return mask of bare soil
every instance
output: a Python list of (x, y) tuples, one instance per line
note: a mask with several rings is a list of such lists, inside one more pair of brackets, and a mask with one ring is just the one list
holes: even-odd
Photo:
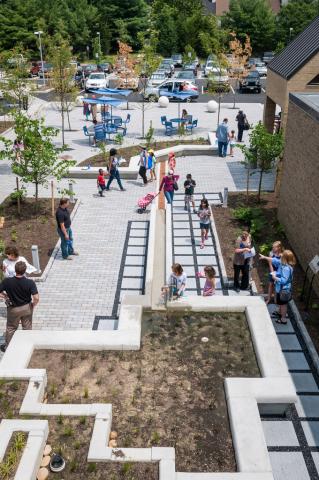
[[(53, 250), (59, 237), (56, 228), (56, 221), (51, 214), (51, 199), (40, 199), (37, 211), (35, 209), (35, 203), (33, 198), (26, 198), (21, 205), (21, 216), (17, 212), (17, 205), (11, 201), (10, 197), (7, 197), (5, 201), (0, 205), (0, 216), (5, 216), (4, 226), (0, 231), (0, 243), (6, 245), (14, 245), (18, 248), (20, 255), (24, 256), (32, 265), (32, 258), (31, 249), (32, 245), (38, 245), (41, 270), (43, 272), (49, 260)], [(55, 209), (58, 207), (59, 199), (55, 199)], [(74, 205), (70, 204), (69, 210), (72, 211)]]
[[(277, 200), (274, 193), (264, 193), (261, 198), (261, 204), (258, 203), (256, 194), (250, 193), (248, 205), (245, 193), (234, 193), (229, 193), (228, 202), (228, 208), (223, 208), (213, 207), (213, 213), (220, 242), (224, 261), (228, 277), (233, 279), (233, 258), (235, 241), (239, 234), (243, 229), (243, 224), (236, 219), (233, 214), (233, 209), (242, 206), (259, 207), (263, 210), (263, 215), (266, 221), (264, 227), (261, 231), (260, 239), (256, 242), (257, 248), (262, 244), (279, 240), (282, 242), (285, 248), (293, 250), (284, 232), (278, 228), (277, 211)], [(319, 301), (313, 300), (310, 305), (310, 309), (306, 313), (304, 302), (300, 300), (305, 273), (298, 261), (294, 270), (293, 289), (293, 298), (297, 305), (299, 310), (318, 352), (319, 352)], [(269, 270), (266, 262), (259, 261), (256, 256), (254, 263), (254, 267), (252, 271), (252, 278), (255, 282), (259, 293), (267, 293), (268, 285), (268, 276)]]
[[(210, 143), (203, 138), (195, 140), (188, 140), (166, 141), (154, 142), (150, 144), (149, 149), (157, 150), (172, 147), (181, 144), (186, 144), (207, 145)], [(121, 148), (120, 146), (118, 149), (118, 154), (126, 160), (126, 164), (121, 165), (124, 167), (129, 166), (129, 162), (131, 157), (140, 154), (141, 150), (138, 145), (134, 145), (127, 147)], [(101, 167), (106, 166), (107, 160), (103, 154), (99, 153), (81, 162), (78, 166), (87, 166), (89, 165), (97, 167)], [(140, 142), (143, 144), (143, 141)]]
[[(29, 366), (33, 368), (46, 368), (48, 375), (47, 395), (49, 403), (88, 403), (97, 402), (112, 403), (113, 413), (112, 429), (118, 431), (118, 444), (120, 448), (129, 447), (171, 446), (176, 448), (176, 471), (237, 471), (223, 386), (224, 377), (255, 377), (260, 375), (244, 314), (221, 315), (205, 315), (198, 314), (168, 315), (152, 313), (145, 318), (143, 324), (142, 346), (140, 351), (70, 352), (38, 350), (34, 352)], [(138, 480), (150, 479), (150, 476), (137, 476)], [(208, 337), (208, 343), (201, 342), (202, 337)]]

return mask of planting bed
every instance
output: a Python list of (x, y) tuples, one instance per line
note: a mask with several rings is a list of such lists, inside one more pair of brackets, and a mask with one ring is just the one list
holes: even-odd
[[(155, 142), (150, 145), (148, 149), (158, 150), (167, 148), (182, 144), (193, 145), (207, 145), (210, 143), (206, 140), (202, 138), (195, 140), (187, 140), (187, 139), (172, 141), (165, 141)], [(126, 159), (126, 164), (121, 165), (124, 167), (129, 165), (130, 158), (133, 156), (139, 155), (141, 151), (140, 147), (137, 145), (126, 147), (118, 147), (117, 149), (119, 155)], [(80, 167), (90, 165), (93, 167), (105, 167), (106, 163), (105, 156), (100, 153), (98, 154), (86, 159), (77, 165)], [(141, 141), (142, 145), (144, 143)]]
[[(50, 199), (40, 199), (37, 211), (35, 209), (35, 203), (33, 198), (26, 198), (21, 205), (21, 216), (17, 212), (17, 205), (13, 203), (9, 196), (0, 206), (0, 215), (5, 217), (4, 227), (0, 231), (0, 246), (16, 245), (19, 251), (20, 255), (24, 256), (32, 264), (31, 246), (38, 244), (41, 270), (43, 272), (50, 258), (52, 252), (58, 240), (58, 235), (56, 229), (56, 220), (51, 215), (51, 203)], [(55, 200), (55, 208), (58, 207), (59, 199)], [(69, 211), (71, 212), (74, 204), (70, 204)]]
[[(166, 446), (176, 448), (176, 471), (236, 471), (236, 466), (223, 385), (224, 377), (260, 377), (246, 319), (243, 314), (153, 314), (144, 315), (141, 351), (107, 351), (103, 352), (83, 351), (66, 352), (47, 350), (34, 351), (29, 368), (47, 368), (48, 378), (47, 394), (49, 403), (111, 403), (113, 411), (112, 429), (118, 431), (118, 448), (132, 447)], [(153, 477), (145, 474), (131, 477), (140, 480)], [(73, 437), (72, 442), (82, 439), (82, 433)], [(208, 337), (208, 342), (203, 342), (202, 337)]]

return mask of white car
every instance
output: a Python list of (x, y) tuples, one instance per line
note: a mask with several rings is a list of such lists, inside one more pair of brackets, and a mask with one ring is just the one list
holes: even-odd
[(208, 77), (207, 76), (212, 73), (216, 73), (214, 71), (218, 70), (218, 64), (217, 66), (216, 61), (208, 60), (205, 65), (204, 70), (204, 76)]
[(260, 62), (255, 64), (255, 70), (258, 71), (258, 72), (261, 77), (266, 76), (267, 76), (267, 67), (265, 63), (264, 62)]
[(167, 77), (166, 76), (164, 71), (162, 72), (154, 72), (150, 77), (147, 84), (148, 87), (158, 86), (159, 85), (165, 81)]
[(107, 88), (109, 84), (109, 82), (106, 76), (103, 72), (94, 72), (96, 73), (91, 73), (86, 81), (85, 85), (85, 89), (86, 91), (103, 88)]

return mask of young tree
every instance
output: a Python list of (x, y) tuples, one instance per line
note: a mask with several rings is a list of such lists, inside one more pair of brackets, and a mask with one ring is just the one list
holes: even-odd
[(132, 51), (133, 51), (131, 46), (120, 41), (118, 41), (118, 52), (117, 59), (115, 65), (115, 70), (120, 80), (120, 88), (135, 88), (137, 85), (137, 79), (135, 71), (135, 64), (134, 60), (132, 56)]
[(231, 32), (230, 35), (231, 39), (229, 42), (229, 48), (231, 52), (232, 56), (232, 62), (231, 69), (233, 78), (235, 78), (236, 82), (234, 92), (234, 96), (233, 109), (236, 105), (236, 91), (238, 87), (239, 79), (243, 77), (247, 73), (246, 65), (248, 60), (251, 55), (252, 51), (250, 40), (250, 38), (247, 34), (243, 44), (236, 36), (235, 32)]
[(64, 159), (59, 158), (59, 154), (65, 150), (65, 147), (57, 148), (53, 142), (58, 133), (57, 129), (45, 126), (44, 119), (31, 119), (20, 113), (16, 113), (14, 118), (15, 124), (14, 128), (15, 136), (20, 139), (23, 147), (18, 158), (13, 148), (13, 141), (1, 136), (0, 139), (5, 146), (0, 152), (0, 159), (10, 159), (13, 173), (19, 177), (23, 183), (32, 183), (35, 187), (35, 204), (38, 205), (39, 191), (39, 186), (47, 184), (50, 177), (54, 177), (60, 180), (63, 176), (67, 174), (69, 167), (73, 166), (76, 162), (72, 160)]
[(244, 153), (249, 168), (256, 167), (259, 171), (258, 201), (260, 202), (262, 185), (262, 180), (264, 173), (271, 171), (274, 166), (277, 159), (279, 158), (283, 151), (284, 143), (282, 133), (274, 134), (269, 133), (263, 124), (260, 121), (252, 130), (249, 136), (250, 143), (249, 147), (242, 146), (241, 148)]
[(73, 102), (74, 102), (77, 92), (77, 90), (73, 80), (73, 70), (71, 67), (70, 62), (72, 58), (70, 47), (66, 41), (56, 38), (51, 44), (49, 52), (49, 57), (53, 66), (52, 85), (57, 95), (58, 99), (59, 109), (61, 113), (62, 133), (62, 144), (65, 145), (65, 114), (67, 115), (69, 127), (69, 131), (71, 128), (69, 114)]
[(28, 75), (27, 60), (26, 53), (22, 48), (17, 47), (1, 55), (1, 61), (2, 67), (5, 73), (5, 77), (0, 82), (0, 88), (3, 92), (5, 97), (9, 100), (13, 100), (17, 102), (17, 109), (20, 113), (21, 109), (28, 110), (29, 100), (29, 90), (27, 85)]

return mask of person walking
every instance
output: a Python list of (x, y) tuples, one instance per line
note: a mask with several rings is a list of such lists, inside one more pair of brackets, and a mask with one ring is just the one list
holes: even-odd
[(106, 173), (104, 172), (102, 168), (101, 169), (100, 167), (99, 172), (97, 179), (97, 186), (99, 194), (102, 198), (104, 195), (104, 193), (102, 193), (106, 190), (106, 186), (105, 179)]
[(179, 178), (179, 175), (174, 175), (174, 171), (170, 170), (168, 174), (169, 175), (164, 176), (160, 185), (159, 193), (163, 187), (164, 193), (164, 194), (169, 205), (173, 203), (174, 194), (174, 190), (178, 190), (177, 182)]
[(110, 151), (110, 157), (108, 167), (108, 171), (110, 176), (105, 189), (107, 191), (109, 191), (109, 188), (114, 179), (116, 179), (118, 184), (121, 191), (125, 191), (125, 190), (121, 182), (120, 174), (118, 168), (119, 164), (119, 160), (116, 155), (117, 155), (117, 151), (115, 148), (111, 148)]
[(85, 117), (87, 122), (89, 119), (90, 113), (91, 113), (90, 109), (90, 105), (86, 102), (84, 100), (83, 105), (83, 114)]
[(142, 146), (141, 145), (141, 150), (140, 157), (138, 165), (139, 165), (139, 174), (143, 181), (144, 186), (148, 183), (146, 174), (148, 163), (148, 158), (147, 151), (146, 147)]
[(189, 205), (192, 204), (193, 209), (193, 213), (196, 214), (197, 212), (195, 207), (194, 196), (194, 189), (196, 186), (196, 181), (192, 179), (192, 175), (191, 174), (187, 174), (186, 179), (184, 183), (185, 194), (184, 199), (184, 210), (188, 212)]
[[(237, 238), (233, 262), (234, 272), (234, 288), (238, 294), (242, 290), (247, 290), (249, 286), (249, 277), (250, 261), (250, 257), (246, 254), (250, 254), (252, 249), (251, 241), (251, 237), (249, 233), (244, 230), (241, 235)], [(240, 274), (242, 275), (240, 284), (239, 284)]]
[(211, 210), (210, 212), (208, 201), (206, 198), (203, 198), (200, 203), (200, 205), (197, 214), (199, 216), (201, 233), (201, 242), (200, 247), (202, 250), (205, 246), (205, 240), (208, 240), (208, 236), (210, 224)]
[(271, 316), (277, 317), (276, 322), (282, 324), (287, 325), (286, 313), (287, 315), (287, 306), (289, 302), (292, 298), (292, 291), (293, 269), (296, 263), (295, 255), (289, 250), (284, 250), (282, 254), (279, 267), (277, 271), (273, 271), (272, 276), (275, 283), (276, 298), (276, 302), (279, 306), (279, 311), (275, 311)]
[(245, 129), (246, 124), (248, 124), (247, 118), (245, 113), (241, 110), (239, 110), (238, 115), (237, 113), (236, 119), (238, 127), (238, 131), (237, 140), (238, 142), (242, 142), (243, 133)]
[(71, 227), (71, 222), (70, 213), (68, 209), (69, 203), (69, 199), (65, 198), (60, 198), (59, 206), (56, 212), (57, 230), (61, 240), (61, 248), (63, 260), (72, 260), (71, 255), (79, 255), (73, 248), (73, 233)]
[(150, 149), (148, 152), (148, 168), (150, 172), (150, 182), (154, 181), (152, 180), (156, 181), (156, 159), (155, 154), (153, 149)]
[(226, 157), (227, 153), (227, 149), (229, 138), (229, 131), (228, 120), (226, 117), (221, 124), (219, 124), (217, 128), (216, 135), (218, 142), (218, 147), (219, 157)]
[(15, 277), (5, 278), (0, 284), (0, 297), (4, 298), (7, 306), (7, 318), (5, 338), (5, 343), (0, 346), (0, 351), (5, 352), (15, 332), (18, 328), (21, 321), (23, 331), (24, 330), (32, 330), (32, 319), (33, 311), (39, 300), (39, 296), (37, 287), (34, 281), (25, 277), (27, 266), (25, 262), (20, 261), (15, 264)]

